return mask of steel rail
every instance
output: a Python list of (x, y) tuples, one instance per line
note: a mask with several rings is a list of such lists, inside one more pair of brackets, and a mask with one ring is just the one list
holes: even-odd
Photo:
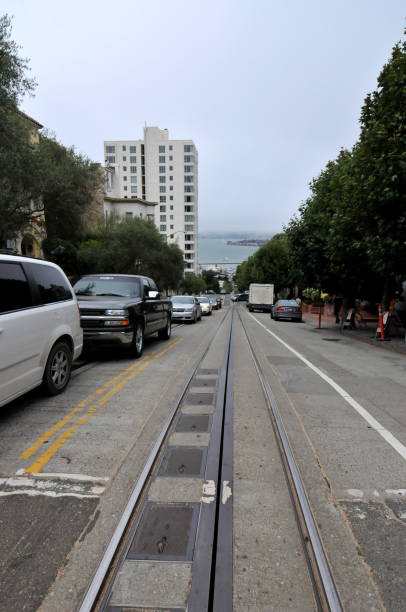
[(317, 599), (319, 609), (324, 611), (339, 612), (343, 610), (322, 542), (310, 505), (303, 481), (290, 444), (280, 413), (277, 403), (257, 357), (239, 311), (238, 314), (263, 391), (268, 408), (278, 444), (298, 522), (304, 548), (311, 574), (311, 578)]
[(97, 602), (98, 595), (107, 576), (111, 565), (132, 515), (134, 509), (137, 504), (142, 492), (149, 477), (153, 466), (179, 407), (189, 387), (191, 381), (200, 364), (206, 355), (228, 316), (231, 315), (230, 311), (226, 311), (219, 325), (209, 338), (208, 342), (195, 360), (187, 375), (186, 380), (174, 403), (173, 407), (169, 412), (161, 431), (147, 459), (143, 469), (131, 493), (128, 501), (96, 572), (79, 609), (79, 612), (91, 612), (94, 606)]

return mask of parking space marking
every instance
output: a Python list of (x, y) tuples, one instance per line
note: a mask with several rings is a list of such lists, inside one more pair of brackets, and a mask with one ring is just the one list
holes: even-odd
[(362, 406), (343, 388), (299, 352), (292, 347), (259, 321), (257, 318), (250, 314), (248, 315), (255, 321), (280, 343), (308, 366), (312, 370), (317, 374), (337, 392), (369, 425), (373, 429), (406, 461), (406, 448), (390, 431), (385, 428)]
[[(33, 462), (28, 468), (24, 469), (24, 473), (36, 473), (41, 472), (43, 468), (63, 445), (74, 435), (81, 425), (86, 424), (96, 412), (98, 408), (105, 405), (111, 397), (121, 390), (126, 385), (151, 364), (184, 340), (180, 338), (173, 341), (163, 350), (159, 352), (155, 351), (136, 364), (127, 368), (120, 374), (111, 379), (106, 384), (76, 406), (60, 421), (54, 425), (51, 429), (46, 432), (32, 445), (23, 452), (19, 459), (25, 459), (30, 457), (41, 447), (43, 442), (56, 433), (71, 421), (75, 415), (83, 409), (87, 405), (91, 404), (84, 415), (78, 418), (71, 427), (63, 432), (52, 445)], [(98, 402), (94, 401), (99, 396)]]
[[(159, 349), (146, 355), (140, 360), (125, 369), (119, 374), (115, 376), (105, 383), (105, 384), (75, 406), (59, 421), (53, 425), (50, 429), (45, 432), (31, 445), (20, 455), (19, 459), (27, 459), (33, 455), (43, 444), (46, 441), (59, 430), (63, 428), (66, 424), (72, 420), (74, 416), (90, 403), (94, 402), (95, 400), (118, 381), (124, 377), (129, 373), (139, 368), (144, 363), (152, 358), (159, 353)], [(171, 341), (170, 348), (172, 346), (175, 341)]]

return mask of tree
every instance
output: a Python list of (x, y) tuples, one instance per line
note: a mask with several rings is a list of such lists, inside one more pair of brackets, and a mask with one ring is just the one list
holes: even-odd
[(87, 218), (103, 187), (103, 177), (99, 165), (93, 162), (86, 157), (75, 152), (74, 147), (66, 148), (48, 135), (41, 135), (39, 148), (43, 166), (46, 170), (46, 179), (43, 183), (42, 194), (45, 215), (47, 234), (50, 239), (58, 239), (76, 242), (84, 238), (87, 230)]
[(296, 276), (293, 271), (290, 253), (290, 245), (287, 237), (285, 233), (280, 233), (273, 236), (273, 238), (263, 245), (251, 256), (244, 262), (237, 267), (236, 276), (236, 283), (240, 291), (247, 289), (250, 283), (271, 283), (275, 285), (276, 292), (285, 287), (289, 287), (296, 282)]
[(19, 56), (19, 47), (15, 42), (11, 40), (11, 19), (7, 14), (0, 17), (0, 108), (1, 120), (0, 125), (3, 125), (4, 115), (10, 111), (14, 112), (25, 95), (34, 91), (36, 84), (34, 79), (29, 79), (26, 75), (28, 68), (28, 60)]
[(19, 49), (15, 42), (11, 40), (11, 21), (7, 14), (0, 18), (0, 216), (2, 220), (0, 228), (0, 246), (4, 245), (6, 239), (14, 237), (33, 218), (41, 214), (42, 208), (39, 198), (43, 176), (41, 161), (33, 139), (33, 131), (28, 118), (18, 111), (18, 104), (25, 94), (32, 93), (35, 87), (35, 80), (27, 78), (28, 61), (19, 56)]
[(177, 288), (181, 280), (183, 272), (183, 254), (177, 245), (167, 245), (153, 223), (139, 218), (120, 220), (114, 218), (108, 220), (107, 224), (101, 226), (91, 237), (80, 244), (77, 255), (78, 259), (78, 269), (81, 274), (92, 273), (108, 273), (139, 274), (148, 276), (154, 279), (161, 288)]
[(203, 278), (193, 273), (186, 273), (182, 281), (181, 285), (181, 289), (182, 293), (191, 294), (199, 294), (206, 291), (206, 284)]
[(220, 288), (218, 278), (218, 274), (213, 270), (203, 270), (202, 273), (202, 277), (206, 285), (206, 290), (211, 290), (217, 293), (219, 292)]
[(362, 297), (375, 301), (381, 300), (387, 302), (389, 295), (406, 275), (406, 47), (406, 43), (399, 43), (393, 50), (391, 59), (384, 67), (378, 79), (378, 90), (367, 96), (361, 114), (361, 137), (351, 151), (341, 151), (336, 160), (328, 163), (325, 169), (311, 184), (311, 195), (299, 210), (299, 215), (291, 220), (286, 230), (295, 263), (302, 268), (302, 278), (306, 284), (349, 297)]

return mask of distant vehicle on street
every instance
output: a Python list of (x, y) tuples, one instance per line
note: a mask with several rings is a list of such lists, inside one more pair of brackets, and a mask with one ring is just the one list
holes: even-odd
[(214, 295), (212, 295), (208, 297), (209, 300), (213, 310), (218, 310), (219, 308), (218, 298)]
[(249, 296), (248, 292), (243, 292), (245, 293), (237, 294), (236, 293), (235, 299), (232, 301), (241, 302), (248, 302)]
[(41, 384), (48, 395), (55, 395), (64, 391), (70, 379), (72, 362), (82, 351), (83, 339), (76, 299), (69, 281), (59, 266), (51, 262), (17, 255), (0, 254), (0, 354), (1, 358), (0, 377), (0, 407)]
[(212, 315), (213, 305), (212, 307), (211, 298), (206, 297), (202, 296), (197, 298), (200, 304), (203, 316), (204, 315)]
[(216, 298), (218, 306), (218, 309), (221, 309), (222, 307), (222, 301), (221, 297), (217, 296)]
[(278, 321), (283, 320), (302, 321), (302, 309), (300, 305), (294, 300), (278, 300), (273, 306), (270, 314), (271, 318)]
[(267, 284), (251, 283), (249, 289), (249, 297), (247, 306), (250, 312), (254, 311), (271, 312), (271, 308), (273, 304), (274, 300), (274, 284)]
[(172, 320), (183, 320), (188, 321), (194, 323), (201, 320), (202, 314), (202, 310), (199, 302), (197, 298), (193, 296), (188, 296), (183, 295), (179, 296), (173, 296), (170, 298), (172, 303)]
[(84, 332), (84, 346), (90, 348), (98, 346), (127, 346), (136, 358), (141, 356), (144, 346), (144, 338), (154, 333), (158, 333), (159, 338), (166, 340), (171, 337), (171, 318), (172, 304), (169, 298), (162, 298), (154, 281), (148, 277), (135, 275), (107, 274), (83, 276), (73, 287), (78, 298), (82, 328)]

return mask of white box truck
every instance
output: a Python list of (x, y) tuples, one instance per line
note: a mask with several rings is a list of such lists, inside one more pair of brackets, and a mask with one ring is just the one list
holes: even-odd
[(257, 310), (264, 312), (271, 312), (271, 306), (274, 301), (274, 284), (267, 284), (251, 283), (249, 287), (249, 297), (248, 301), (247, 306), (250, 312)]

